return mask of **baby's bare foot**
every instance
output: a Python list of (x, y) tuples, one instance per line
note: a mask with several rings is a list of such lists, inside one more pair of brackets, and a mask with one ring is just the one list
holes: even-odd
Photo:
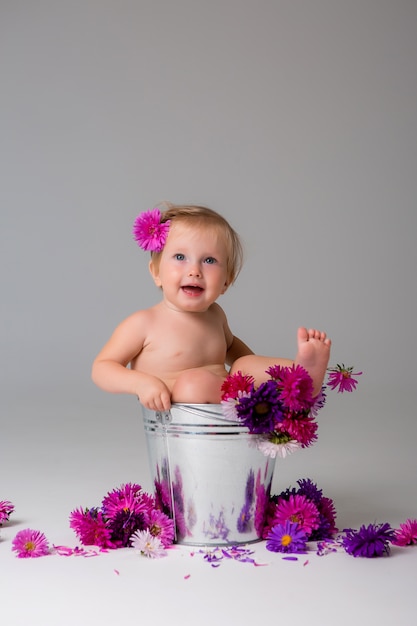
[(306, 369), (312, 378), (314, 387), (313, 394), (317, 395), (320, 391), (323, 384), (326, 371), (329, 360), (330, 354), (331, 341), (324, 332), (314, 329), (308, 329), (302, 327), (298, 329), (297, 339), (298, 341), (298, 352), (295, 361), (295, 363), (300, 365)]

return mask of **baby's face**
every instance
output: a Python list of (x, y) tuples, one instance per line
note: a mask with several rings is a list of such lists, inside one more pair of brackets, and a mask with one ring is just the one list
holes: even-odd
[(166, 243), (158, 263), (150, 262), (150, 270), (157, 286), (162, 288), (165, 301), (170, 307), (179, 310), (198, 312), (203, 312), (225, 292), (228, 286), (227, 279), (227, 249), (224, 237), (213, 228), (196, 228), (182, 222), (178, 222), (171, 225)]

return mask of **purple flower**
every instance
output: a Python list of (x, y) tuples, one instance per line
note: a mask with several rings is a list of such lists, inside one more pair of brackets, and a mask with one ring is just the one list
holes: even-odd
[(170, 223), (170, 219), (165, 222), (161, 222), (161, 213), (159, 209), (155, 208), (142, 213), (134, 220), (133, 231), (134, 238), (140, 247), (146, 251), (161, 252), (163, 249), (167, 239)]
[(14, 505), (9, 501), (0, 501), (0, 525), (5, 522), (8, 521), (10, 515), (14, 510)]
[(394, 537), (394, 531), (387, 522), (382, 524), (369, 524), (368, 526), (362, 525), (359, 530), (351, 529), (345, 530), (346, 534), (342, 540), (342, 545), (347, 553), (355, 557), (365, 557), (369, 558), (382, 556), (384, 553), (389, 554), (389, 543)]
[(295, 522), (286, 521), (285, 523), (275, 525), (269, 532), (266, 538), (266, 548), (271, 551), (275, 552), (296, 553), (306, 553), (307, 533)]
[(318, 506), (322, 499), (323, 493), (311, 479), (305, 478), (307, 479), (299, 479), (297, 482), (299, 486), (298, 495), (304, 495), (315, 504)]
[(12, 550), (16, 552), (19, 558), (34, 558), (49, 555), (49, 549), (48, 542), (44, 534), (38, 530), (25, 529), (18, 532), (12, 542)]
[(327, 371), (329, 371), (327, 384), (333, 390), (337, 388), (337, 392), (342, 392), (346, 391), (351, 392), (357, 388), (358, 381), (352, 377), (362, 375), (362, 372), (353, 373), (353, 367), (345, 367), (344, 364), (340, 365), (338, 364), (335, 368), (331, 368)]
[(111, 542), (117, 547), (131, 547), (131, 536), (137, 531), (146, 529), (147, 525), (145, 518), (144, 513), (136, 513), (129, 510), (120, 510), (116, 515), (109, 520), (107, 520), (107, 526), (111, 532)]
[(271, 432), (274, 428), (276, 423), (282, 421), (282, 413), (277, 386), (275, 381), (270, 380), (263, 383), (248, 397), (241, 397), (236, 407), (238, 417), (251, 433), (261, 434)]

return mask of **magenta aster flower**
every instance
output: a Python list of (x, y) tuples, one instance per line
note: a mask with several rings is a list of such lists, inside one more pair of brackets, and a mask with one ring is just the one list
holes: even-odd
[(161, 252), (163, 249), (167, 239), (170, 223), (170, 219), (165, 222), (161, 222), (161, 213), (159, 209), (155, 208), (142, 213), (134, 220), (133, 231), (134, 238), (140, 247), (146, 251)]
[(394, 533), (394, 537), (392, 540), (392, 544), (394, 545), (403, 547), (417, 544), (417, 519), (407, 519), (405, 523), (400, 525), (400, 529), (395, 529)]
[(288, 435), (289, 439), (297, 442), (304, 448), (309, 446), (317, 440), (317, 433), (318, 425), (311, 416), (305, 416), (300, 418), (296, 417), (292, 418), (285, 418), (279, 426), (282, 432)]
[(266, 546), (267, 549), (274, 552), (297, 553), (305, 553), (307, 548), (306, 544), (307, 540), (307, 535), (304, 529), (301, 528), (298, 523), (291, 522), (287, 520), (284, 524), (277, 524), (270, 530), (266, 538), (267, 541)]
[(345, 367), (344, 364), (340, 365), (339, 364), (334, 368), (329, 368), (328, 380), (327, 385), (333, 390), (337, 388), (337, 392), (342, 392), (346, 391), (351, 392), (356, 389), (358, 382), (353, 376), (360, 376), (362, 372), (353, 373), (353, 367)]
[(276, 365), (266, 371), (274, 381), (275, 380), (280, 391), (280, 399), (283, 405), (292, 411), (297, 413), (303, 411), (309, 410), (313, 404), (313, 382), (311, 377), (305, 369), (299, 365), (294, 365), (291, 367), (284, 367)]
[(320, 521), (319, 516), (319, 512), (316, 506), (313, 502), (309, 501), (307, 497), (302, 495), (290, 495), (288, 500), (280, 498), (277, 503), (275, 511), (272, 525), (283, 524), (288, 521), (294, 523), (298, 523), (300, 529), (305, 531), (308, 536), (318, 527)]
[(332, 537), (337, 531), (335, 522), (336, 520), (336, 512), (333, 500), (324, 496), (322, 490), (317, 487), (316, 483), (307, 478), (298, 480), (297, 482), (299, 486), (298, 493), (300, 495), (304, 495), (309, 500), (315, 504), (319, 513), (319, 524), (309, 537), (309, 541), (316, 541), (326, 539)]
[(143, 497), (144, 494), (140, 485), (133, 483), (126, 483), (128, 484), (123, 484), (118, 488), (113, 490), (106, 495), (102, 502), (102, 507), (104, 515), (108, 518), (113, 518), (121, 512), (136, 514), (142, 514), (146, 513), (150, 510), (149, 505), (153, 508), (153, 506), (149, 500)]
[(253, 376), (247, 375), (243, 375), (241, 371), (229, 375), (224, 381), (221, 387), (221, 400), (226, 401), (230, 398), (235, 399), (239, 397), (239, 392), (244, 392), (248, 393), (253, 390), (254, 380)]
[(111, 540), (111, 530), (108, 526), (102, 512), (96, 508), (86, 509), (79, 508), (71, 512), (70, 517), (70, 528), (72, 528), (83, 545), (96, 545), (102, 548), (112, 548), (116, 547)]
[(394, 537), (394, 531), (387, 522), (382, 524), (369, 524), (368, 526), (362, 525), (359, 530), (352, 529), (348, 529), (342, 540), (342, 545), (347, 553), (355, 557), (365, 557), (369, 558), (382, 556), (384, 553), (389, 555), (389, 543)]
[(14, 510), (14, 505), (9, 501), (0, 501), (0, 525), (4, 524), (3, 523), (8, 521), (10, 515)]
[(18, 532), (12, 542), (12, 550), (16, 552), (19, 558), (34, 558), (49, 555), (49, 549), (48, 542), (45, 535), (38, 530), (25, 529)]
[(158, 537), (163, 547), (166, 548), (173, 544), (175, 533), (174, 521), (161, 511), (154, 509), (156, 510), (151, 511), (149, 518), (149, 526), (148, 530), (153, 537)]

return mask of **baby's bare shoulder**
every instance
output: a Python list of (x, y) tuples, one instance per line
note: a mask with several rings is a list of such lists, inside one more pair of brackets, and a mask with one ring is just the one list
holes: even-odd
[(118, 341), (136, 341), (143, 342), (149, 331), (155, 323), (155, 315), (151, 309), (145, 309), (143, 310), (139, 310), (131, 314), (121, 321), (114, 331), (112, 338)]
[(209, 311), (215, 316), (224, 321), (226, 320), (226, 315), (224, 311), (220, 305), (216, 302), (209, 307)]

